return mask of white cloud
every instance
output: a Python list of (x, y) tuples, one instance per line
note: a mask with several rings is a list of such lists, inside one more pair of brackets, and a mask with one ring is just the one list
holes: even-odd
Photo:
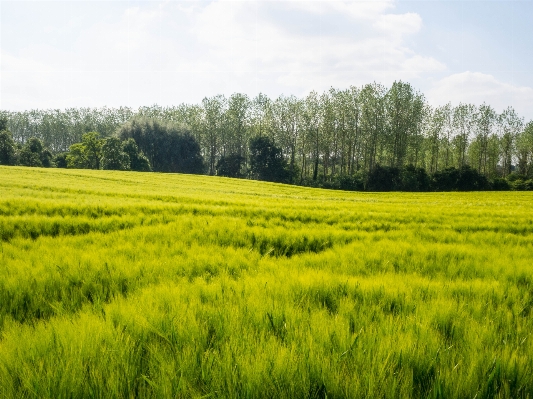
[(317, 1), (301, 0), (288, 3), (289, 7), (296, 9), (321, 15), (332, 13), (356, 19), (374, 19), (385, 11), (394, 7), (394, 0), (372, 1), (365, 0), (353, 1)]
[[(89, 28), (78, 32), (70, 47), (34, 45), (19, 49), (13, 53), (3, 53), (0, 107), (11, 109), (68, 106), (122, 105), (135, 106), (157, 103), (165, 105), (199, 101), (205, 96), (243, 92), (253, 96), (261, 92), (273, 96), (294, 94), (300, 96), (311, 90), (324, 90), (332, 86), (343, 88), (377, 81), (387, 85), (398, 79), (409, 80), (417, 79), (446, 68), (440, 61), (411, 50), (404, 39), (417, 34), (423, 25), (420, 16), (414, 13), (394, 14), (394, 0), (381, 1), (235, 1), (142, 3), (138, 6), (122, 9), (118, 17), (102, 17), (93, 21)], [(106, 3), (95, 2), (95, 7), (105, 7)], [(65, 23), (79, 17), (73, 14)], [(23, 92), (16, 88), (27, 87)]]
[(3, 51), (2, 51), (0, 56), (1, 62), (1, 69), (3, 73), (9, 71), (23, 72), (32, 71), (39, 71), (54, 70), (51, 66), (46, 63), (40, 62), (32, 58), (25, 56), (21, 56), (17, 57)]
[(374, 27), (389, 34), (393, 37), (397, 38), (407, 34), (413, 34), (418, 32), (422, 26), (422, 19), (418, 14), (412, 13), (407, 13), (405, 14), (392, 14), (380, 15), (373, 24)]
[(438, 105), (450, 102), (455, 105), (459, 103), (471, 103), (479, 105), (484, 102), (491, 105), (499, 112), (511, 105), (520, 114), (527, 119), (533, 119), (533, 88), (529, 87), (515, 85), (500, 81), (490, 74), (466, 71), (448, 76), (436, 82), (428, 93), (428, 100), (433, 104)]
[(73, 61), (78, 69), (87, 69), (95, 71), (106, 70), (115, 71), (153, 68), (160, 52), (160, 40), (155, 33), (161, 10), (157, 7), (145, 9), (138, 7), (126, 8), (120, 19), (116, 21), (97, 22), (90, 28), (81, 33), (75, 48), (70, 50), (70, 55), (74, 56)]
[[(392, 6), (393, 2), (333, 2), (296, 2), (276, 3), (275, 11), (298, 10), (298, 26), (315, 23), (314, 34), (310, 34), (309, 29), (301, 28), (305, 34), (297, 30), (288, 30), (286, 24), (277, 20), (273, 15), (269, 17), (270, 3), (236, 2), (229, 6), (225, 3), (215, 2), (201, 10), (194, 20), (194, 33), (210, 50), (210, 57), (215, 55), (222, 71), (235, 70), (252, 73), (276, 73), (276, 81), (294, 91), (321, 90), (333, 85), (345, 86), (383, 80), (408, 79), (430, 72), (445, 69), (444, 65), (435, 59), (416, 54), (403, 44), (403, 37), (417, 32), (421, 26), (421, 18), (416, 14), (382, 14)], [(344, 27), (340, 32), (324, 30), (321, 25), (333, 21)], [(314, 15), (322, 16), (318, 22)]]

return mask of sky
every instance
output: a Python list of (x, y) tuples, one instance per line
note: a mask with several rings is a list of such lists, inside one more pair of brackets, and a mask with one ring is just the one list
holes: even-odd
[(408, 82), (434, 106), (459, 103), (490, 104), (499, 112), (511, 105), (526, 121), (533, 119), (533, 1), (491, 0), (460, 0), (314, 1), (199, 0), (181, 1), (0, 1), (0, 109), (14, 111), (79, 107), (164, 106), (201, 102), (203, 98), (221, 94), (245, 93), (252, 98), (261, 92), (274, 99), (281, 95), (302, 97), (313, 90), (322, 92), (332, 87), (340, 89), (377, 82), (387, 86), (398, 80)]

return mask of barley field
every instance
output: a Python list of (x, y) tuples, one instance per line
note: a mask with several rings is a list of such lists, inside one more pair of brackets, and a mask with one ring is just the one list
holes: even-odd
[(362, 193), (320, 190), (252, 181), (190, 175), (0, 167), (0, 398), (529, 398), (533, 396), (533, 192), (432, 193)]

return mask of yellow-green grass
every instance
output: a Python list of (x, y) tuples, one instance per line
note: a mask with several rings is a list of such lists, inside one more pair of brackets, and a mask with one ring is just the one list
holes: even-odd
[(0, 167), (0, 398), (288, 397), (462, 397), (466, 398), (533, 397), (533, 194), (528, 192), (482, 193), (353, 193), (313, 189), (251, 181), (187, 175)]

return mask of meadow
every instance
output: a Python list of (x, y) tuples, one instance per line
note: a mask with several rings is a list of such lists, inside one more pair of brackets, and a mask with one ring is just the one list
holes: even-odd
[(0, 167), (0, 398), (407, 398), (533, 398), (533, 192), (431, 193), (362, 193), (322, 190), (254, 181), (190, 175), (9, 167)]

